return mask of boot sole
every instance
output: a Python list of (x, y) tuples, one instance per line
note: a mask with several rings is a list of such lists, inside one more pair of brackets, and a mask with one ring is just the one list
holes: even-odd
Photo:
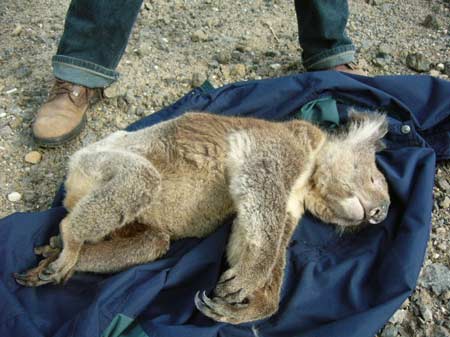
[(66, 134), (62, 136), (51, 138), (40, 138), (33, 135), (36, 144), (41, 147), (47, 148), (51, 148), (59, 146), (68, 142), (72, 140), (78, 136), (83, 130), (85, 127), (87, 121), (86, 112), (83, 116), (81, 121), (73, 130)]

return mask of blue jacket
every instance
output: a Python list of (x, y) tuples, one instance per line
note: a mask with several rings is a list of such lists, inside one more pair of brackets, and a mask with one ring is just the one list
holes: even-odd
[(389, 132), (385, 138), (387, 148), (377, 156), (378, 164), (387, 177), (392, 203), (388, 217), (382, 224), (369, 227), (356, 234), (338, 235), (332, 227), (306, 214), (296, 231), (288, 251), (287, 265), (279, 312), (269, 319), (235, 326), (212, 321), (196, 310), (193, 298), (198, 289), (212, 290), (225, 265), (223, 257), (230, 228), (229, 222), (205, 239), (186, 239), (174, 242), (168, 254), (159, 260), (112, 275), (76, 274), (65, 286), (48, 285), (37, 288), (25, 288), (15, 283), (11, 273), (24, 270), (38, 263), (32, 247), (48, 242), (49, 237), (58, 231), (58, 223), (66, 213), (61, 204), (62, 193), (58, 193), (52, 208), (42, 212), (12, 214), (0, 221), (0, 337), (79, 336), (150, 336), (173, 337), (253, 336), (268, 337), (372, 337), (383, 325), (414, 289), (422, 262), (430, 230), (435, 163), (437, 159), (447, 159), (450, 155), (450, 83), (426, 76), (391, 76), (370, 78), (334, 72), (315, 72), (280, 78), (232, 84), (218, 89), (203, 87), (193, 90), (174, 104), (131, 125), (130, 130), (142, 128), (179, 115), (188, 110), (204, 110), (219, 114), (252, 116), (268, 119), (288, 119), (298, 115), (304, 105), (328, 97), (335, 98), (340, 119), (344, 119), (348, 105), (380, 109), (389, 114)]

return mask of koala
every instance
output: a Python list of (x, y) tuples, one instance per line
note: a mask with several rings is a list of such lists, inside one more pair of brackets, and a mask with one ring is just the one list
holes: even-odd
[(197, 309), (214, 320), (236, 324), (269, 317), (277, 311), (286, 260), (286, 250), (294, 230), (306, 209), (321, 220), (345, 229), (357, 228), (366, 223), (377, 224), (385, 219), (390, 202), (387, 183), (375, 162), (375, 155), (387, 130), (386, 117), (378, 113), (353, 114), (345, 130), (335, 133), (328, 133), (308, 122), (297, 120), (274, 122), (251, 118), (228, 117), (205, 113), (191, 112), (177, 118), (134, 132), (119, 131), (76, 152), (70, 159), (67, 178), (65, 182), (66, 194), (64, 202), (69, 214), (60, 222), (60, 236), (51, 238), (49, 244), (35, 249), (35, 253), (45, 257), (38, 266), (24, 273), (17, 273), (13, 275), (19, 284), (31, 287), (67, 281), (74, 272), (110, 273), (158, 259), (166, 253), (172, 240), (190, 237), (202, 238), (216, 230), (226, 218), (235, 215), (226, 253), (229, 267), (220, 277), (212, 295), (208, 297), (205, 292), (197, 293), (194, 299)]

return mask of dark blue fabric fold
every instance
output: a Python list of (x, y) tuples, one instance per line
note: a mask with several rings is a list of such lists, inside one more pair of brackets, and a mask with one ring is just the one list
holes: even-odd
[[(339, 101), (338, 108), (344, 119), (349, 105), (365, 108), (376, 108), (388, 113), (390, 125), (386, 139), (387, 148), (377, 156), (377, 160), (389, 183), (392, 205), (387, 219), (379, 225), (368, 227), (359, 232), (339, 235), (332, 226), (322, 223), (308, 214), (302, 220), (295, 233), (288, 252), (288, 259), (279, 312), (269, 319), (235, 326), (214, 322), (195, 310), (193, 298), (197, 290), (211, 290), (225, 267), (224, 254), (230, 228), (229, 221), (215, 233), (203, 239), (187, 239), (174, 242), (168, 254), (159, 260), (112, 275), (77, 274), (64, 286), (49, 285), (37, 288), (24, 288), (15, 283), (11, 274), (28, 268), (37, 263), (32, 247), (46, 242), (57, 230), (65, 211), (60, 205), (61, 194), (55, 199), (54, 208), (43, 212), (16, 213), (0, 221), (0, 336), (100, 336), (115, 316), (120, 313), (136, 319), (149, 336), (177, 337), (192, 336), (204, 337), (229, 336), (371, 337), (380, 329), (414, 288), (423, 259), (430, 230), (435, 163), (437, 159), (449, 159), (450, 97), (450, 83), (426, 76), (388, 76), (371, 78), (332, 72), (316, 72), (274, 79), (237, 83), (214, 90), (195, 89), (172, 105), (131, 125), (128, 130), (139, 129), (179, 115), (189, 110), (200, 110), (227, 115), (251, 116), (274, 120), (289, 120), (308, 101), (330, 95)], [(404, 125), (409, 125), (410, 132), (402, 132)]]

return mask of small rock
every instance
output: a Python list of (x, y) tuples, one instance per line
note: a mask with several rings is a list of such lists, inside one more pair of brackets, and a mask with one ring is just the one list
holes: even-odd
[(378, 46), (377, 57), (384, 57), (388, 56), (392, 53), (392, 49), (391, 46), (385, 43), (382, 43)]
[(383, 68), (385, 66), (386, 66), (391, 59), (392, 58), (388, 55), (383, 56), (385, 57), (377, 57), (372, 60), (372, 62), (375, 66)]
[(232, 68), (230, 72), (231, 75), (236, 77), (241, 78), (245, 76), (246, 72), (246, 68), (245, 64), (235, 64)]
[(426, 59), (424, 55), (420, 53), (409, 53), (406, 58), (406, 65), (410, 68), (416, 71), (420, 72), (424, 72), (429, 71), (430, 67), (430, 62)]
[(436, 181), (437, 186), (442, 190), (445, 191), (450, 191), (450, 185), (446, 179), (444, 178), (438, 178)]
[(247, 41), (246, 42), (245, 40), (240, 42), (235, 46), (235, 50), (236, 50), (242, 53), (249, 52), (251, 49)]
[(215, 56), (216, 60), (221, 64), (226, 64), (230, 63), (231, 57), (229, 53), (227, 53), (223, 52), (225, 53), (220, 53)]
[(127, 122), (123, 120), (121, 116), (117, 115), (115, 119), (115, 126), (119, 129), (124, 129), (128, 126)]
[(28, 153), (25, 156), (24, 160), (29, 163), (34, 164), (36, 164), (40, 162), (42, 158), (42, 154), (40, 152), (36, 151), (32, 151)]
[(208, 40), (208, 37), (206, 33), (202, 30), (198, 30), (191, 34), (191, 40), (194, 42), (203, 42)]
[(448, 76), (450, 76), (450, 61), (445, 63), (445, 67), (443, 72)]
[(281, 68), (281, 64), (277, 63), (273, 63), (275, 64), (271, 64), (270, 67), (271, 69), (276, 70), (280, 69)]
[(430, 70), (429, 74), (434, 77), (437, 77), (441, 75), (440, 71), (433, 69), (431, 70)]
[(30, 203), (30, 204), (35, 202), (36, 196), (35, 192), (31, 190), (28, 190), (23, 193), (23, 200), (28, 203)]
[(17, 78), (20, 79), (26, 78), (30, 76), (32, 74), (32, 70), (29, 67), (25, 66), (20, 66), (20, 67), (16, 69), (16, 73), (15, 73)]
[(20, 35), (23, 30), (23, 27), (20, 24), (16, 25), (16, 26), (12, 32), (12, 36), (16, 36)]
[(440, 71), (444, 71), (445, 69), (445, 65), (442, 63), (438, 63), (436, 66), (436, 68)]
[(396, 311), (389, 321), (390, 323), (395, 324), (401, 324), (404, 320), (406, 317), (407, 311), (401, 309)]
[(440, 207), (443, 208), (449, 208), (450, 206), (450, 199), (447, 195), (439, 204)]
[(398, 329), (396, 326), (389, 324), (387, 324), (384, 328), (382, 334), (381, 332), (381, 337), (397, 337), (398, 335)]
[(429, 14), (431, 15), (427, 15), (425, 19), (422, 23), (422, 24), (424, 27), (433, 29), (438, 30), (440, 27), (439, 21), (437, 20), (436, 16)]
[(231, 79), (230, 73), (231, 69), (229, 65), (221, 65), (220, 68), (220, 70), (222, 74), (225, 81), (230, 81)]
[(435, 328), (433, 337), (450, 337), (450, 331), (444, 327), (442, 326), (436, 326)]
[(192, 87), (198, 87), (200, 86), (206, 81), (207, 77), (204, 73), (200, 72), (195, 72), (197, 73), (193, 73), (192, 77), (191, 82)]
[(5, 125), (7, 126), (0, 127), (0, 137), (5, 137), (10, 135), (11, 133), (12, 135), (12, 130), (10, 126), (9, 125)]
[(125, 96), (126, 94), (126, 88), (121, 81), (117, 81), (115, 82), (106, 88), (104, 90), (104, 96), (108, 98), (118, 97), (121, 96)]
[(16, 192), (11, 192), (13, 193), (8, 194), (8, 197), (7, 195), (8, 200), (12, 202), (16, 202), (20, 201), (22, 197), (20, 193)]
[(264, 55), (267, 57), (276, 57), (280, 56), (280, 52), (271, 50), (267, 50), (269, 51), (264, 52)]
[(422, 317), (428, 322), (432, 321), (433, 317), (432, 312), (429, 307), (423, 306), (420, 307)]
[(8, 122), (10, 123), (8, 123), (11, 128), (14, 129), (18, 128), (22, 123), (23, 122), (23, 118), (21, 117), (16, 117), (10, 121)]
[(425, 267), (422, 272), (419, 279), (419, 285), (423, 286), (423, 287), (431, 289), (435, 294), (439, 295), (448, 290), (450, 290), (450, 269), (444, 265), (439, 263), (434, 263), (436, 264), (431, 264)]

